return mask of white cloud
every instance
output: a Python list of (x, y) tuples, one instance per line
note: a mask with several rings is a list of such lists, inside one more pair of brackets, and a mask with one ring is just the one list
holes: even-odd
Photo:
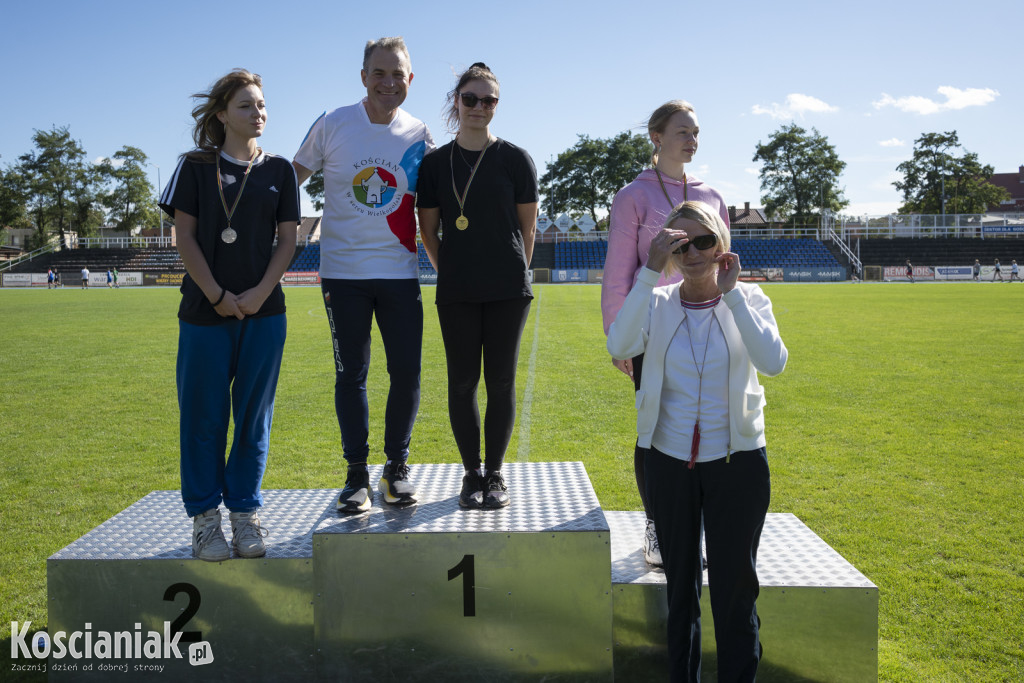
[(751, 175), (758, 175), (759, 173), (759, 169), (750, 167), (746, 168), (744, 168), (744, 172)]
[(108, 161), (113, 168), (118, 168), (122, 167), (125, 163), (125, 159), (114, 159), (100, 156), (93, 160), (93, 165), (100, 165)]
[(950, 86), (941, 86), (936, 90), (939, 94), (945, 97), (945, 101), (941, 102), (921, 96), (908, 96), (895, 98), (884, 92), (881, 99), (872, 103), (875, 109), (881, 109), (888, 106), (892, 106), (904, 112), (925, 115), (933, 114), (943, 111), (958, 110), (973, 106), (984, 106), (993, 102), (1000, 92), (989, 88), (968, 88), (963, 90)]
[(803, 117), (806, 112), (819, 113), (830, 113), (838, 111), (838, 107), (832, 106), (821, 100), (812, 96), (796, 93), (787, 95), (785, 104), (772, 103), (770, 107), (764, 107), (755, 104), (752, 108), (752, 113), (757, 115), (764, 114), (768, 115), (775, 119), (786, 119), (798, 116)]
[(906, 141), (898, 139), (894, 137), (890, 139), (877, 142), (879, 145), (885, 147), (902, 147), (906, 145)]

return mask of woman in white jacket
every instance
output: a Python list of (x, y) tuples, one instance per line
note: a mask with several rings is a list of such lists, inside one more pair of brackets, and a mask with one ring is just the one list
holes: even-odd
[[(753, 681), (762, 650), (758, 636), (756, 555), (771, 492), (764, 433), (764, 393), (756, 373), (774, 376), (784, 371), (788, 353), (779, 335), (770, 302), (758, 286), (739, 282), (740, 258), (730, 251), (730, 235), (719, 215), (706, 204), (692, 201), (677, 205), (651, 244), (648, 260), (609, 331), (607, 346), (614, 359), (627, 359), (644, 352), (644, 373), (636, 396), (638, 444), (646, 449), (646, 486), (665, 566), (669, 607), (668, 643), (672, 681), (699, 681), (700, 672), (701, 529), (705, 537), (718, 660), (718, 681)], [(684, 280), (674, 285), (655, 287), (662, 270), (681, 273)]]

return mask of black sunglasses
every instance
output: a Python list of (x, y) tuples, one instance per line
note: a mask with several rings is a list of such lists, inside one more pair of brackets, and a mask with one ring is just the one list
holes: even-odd
[(695, 237), (691, 239), (686, 243), (676, 248), (673, 252), (675, 254), (684, 254), (688, 249), (691, 244), (699, 250), (706, 250), (714, 247), (717, 243), (717, 237), (713, 234), (708, 234)]
[(498, 102), (498, 98), (491, 96), (486, 96), (481, 98), (472, 93), (458, 93), (463, 105), (468, 108), (474, 108), (478, 102), (482, 103), (484, 110), (490, 110), (495, 108)]

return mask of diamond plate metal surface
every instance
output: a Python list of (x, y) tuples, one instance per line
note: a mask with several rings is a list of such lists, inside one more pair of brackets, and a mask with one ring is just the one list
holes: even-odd
[[(608, 526), (583, 464), (579, 462), (533, 462), (529, 463), (504, 463), (502, 471), (512, 502), (507, 508), (496, 510), (462, 510), (457, 501), (465, 468), (460, 464), (410, 464), (410, 479), (417, 489), (418, 504), (403, 508), (386, 505), (376, 491), (372, 511), (359, 515), (341, 515), (333, 513), (319, 523), (315, 533), (392, 533), (584, 531), (608, 531)], [(370, 481), (375, 488), (382, 466), (371, 466)]]
[[(51, 560), (87, 559), (106, 560), (141, 559), (192, 559), (191, 546), (192, 521), (184, 512), (180, 491), (154, 491), (51, 556)], [(327, 515), (335, 515), (335, 500), (341, 489), (287, 490), (263, 490), (264, 505), (259, 512), (261, 525), (270, 532), (265, 540), (267, 547), (267, 558), (312, 558), (312, 531)], [(222, 507), (222, 527), (229, 545), (231, 541), (231, 528), (227, 510)]]
[[(877, 588), (874, 584), (791, 513), (768, 513), (758, 551), (757, 573), (761, 588), (773, 586), (852, 588)], [(605, 512), (611, 534), (612, 584), (665, 584), (665, 576), (663, 570), (650, 568), (644, 560), (641, 546), (646, 520), (643, 512)], [(707, 586), (707, 571), (703, 580)]]

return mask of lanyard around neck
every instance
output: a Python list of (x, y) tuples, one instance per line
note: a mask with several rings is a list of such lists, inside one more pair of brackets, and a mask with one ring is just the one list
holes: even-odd
[[(674, 210), (675, 206), (668, 194), (659, 170), (655, 168), (656, 173), (663, 193), (670, 206), (670, 210)], [(687, 182), (687, 177), (685, 171), (682, 178), (683, 186), (684, 202), (688, 201)]]

